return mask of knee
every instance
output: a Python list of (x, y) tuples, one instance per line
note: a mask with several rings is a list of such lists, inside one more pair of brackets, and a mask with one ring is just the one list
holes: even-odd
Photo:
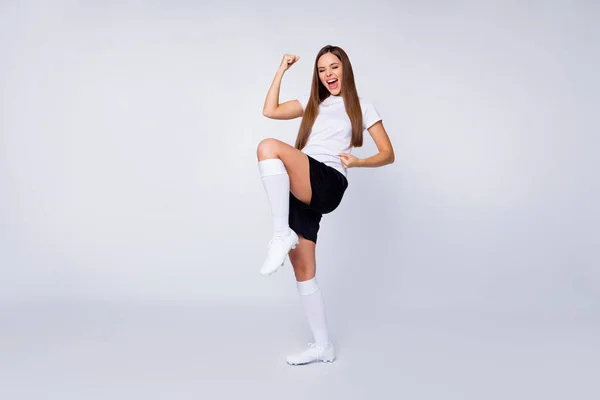
[(276, 139), (271, 138), (267, 138), (262, 140), (258, 145), (257, 150), (257, 156), (259, 160), (264, 159), (271, 158), (275, 158), (277, 155), (277, 150), (279, 146), (280, 141)]
[(315, 268), (313, 264), (309, 262), (304, 262), (299, 261), (292, 263), (293, 267), (295, 276), (297, 281), (305, 281), (311, 279), (315, 276)]

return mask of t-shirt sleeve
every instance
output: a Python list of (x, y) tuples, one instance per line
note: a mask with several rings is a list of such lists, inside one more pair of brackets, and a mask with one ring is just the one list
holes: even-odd
[(297, 98), (297, 99), (300, 103), (304, 111), (306, 110), (306, 107), (308, 103), (310, 96), (309, 94), (304, 94)]
[(382, 120), (382, 118), (373, 104), (369, 102), (364, 102), (361, 106), (363, 113), (363, 127), (365, 130), (369, 128), (377, 122)]

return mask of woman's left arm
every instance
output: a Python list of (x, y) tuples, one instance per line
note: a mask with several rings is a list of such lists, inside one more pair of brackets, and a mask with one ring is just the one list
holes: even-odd
[(369, 167), (380, 167), (394, 162), (395, 158), (393, 147), (389, 137), (383, 125), (382, 121), (379, 121), (367, 129), (374, 141), (378, 150), (378, 153), (367, 158), (360, 159), (354, 156), (344, 153), (340, 153), (341, 161), (345, 168), (360, 167), (366, 168)]

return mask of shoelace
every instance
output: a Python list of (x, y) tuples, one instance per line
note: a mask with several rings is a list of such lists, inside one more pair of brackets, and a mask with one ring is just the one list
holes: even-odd
[(325, 351), (325, 349), (321, 347), (316, 346), (316, 343), (312, 342), (309, 342), (308, 344), (309, 348), (316, 348), (317, 350), (317, 359), (321, 360)]
[(317, 347), (315, 342), (309, 342), (308, 345), (309, 348), (316, 348), (318, 352), (317, 354), (317, 358), (320, 360), (322, 360), (326, 349), (322, 347), (318, 346)]

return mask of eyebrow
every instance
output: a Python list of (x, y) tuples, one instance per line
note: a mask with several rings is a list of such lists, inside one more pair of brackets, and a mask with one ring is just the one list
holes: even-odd
[[(337, 62), (333, 62), (335, 63), (331, 63), (330, 66), (336, 65), (340, 64)], [(325, 68), (325, 66), (319, 66), (318, 69)]]

